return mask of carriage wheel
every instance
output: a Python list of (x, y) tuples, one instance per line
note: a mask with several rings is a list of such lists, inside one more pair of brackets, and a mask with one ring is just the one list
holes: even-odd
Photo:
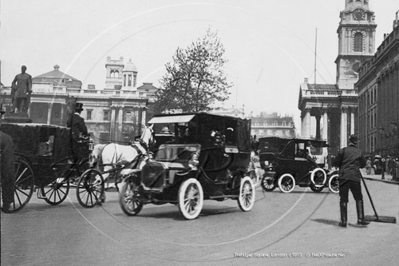
[(104, 180), (100, 172), (94, 169), (89, 169), (84, 172), (79, 179), (77, 184), (76, 193), (77, 199), (81, 206), (87, 208), (91, 208), (100, 202), (101, 202), (104, 194)]
[(273, 177), (268, 176), (264, 176), (261, 181), (261, 185), (264, 190), (268, 192), (269, 192), (273, 191), (276, 187), (275, 180)]
[(280, 189), (283, 193), (289, 193), (293, 191), (296, 185), (294, 177), (290, 174), (286, 173), (288, 174), (283, 174), (278, 180), (278, 185)]
[(335, 174), (331, 176), (328, 182), (328, 186), (331, 192), (335, 193), (339, 193), (339, 182), (338, 177), (339, 175), (337, 174)]
[(189, 220), (197, 218), (202, 210), (204, 198), (204, 195), (202, 187), (198, 180), (194, 179), (195, 178), (190, 178), (182, 183), (179, 189), (178, 196), (178, 204), (180, 212), (184, 217), (185, 219)]
[(33, 171), (28, 162), (21, 158), (17, 158), (14, 163), (15, 169), (15, 181), (14, 198), (14, 202), (10, 206), (8, 212), (11, 213), (16, 212), (20, 210), (28, 203), (32, 196), (34, 189), (34, 176)]
[(121, 189), (120, 194), (119, 201), (121, 208), (126, 215), (131, 216), (135, 216), (140, 212), (143, 207), (143, 202), (140, 200), (134, 197), (135, 192), (134, 191), (134, 187), (132, 183), (128, 182), (124, 182)]
[(49, 204), (52, 205), (57, 205), (63, 202), (66, 198), (68, 194), (70, 186), (69, 180), (61, 177), (62, 178), (58, 178), (47, 186), (41, 187), (41, 192), (43, 196), (45, 196), (44, 200)]
[(240, 191), (239, 196), (237, 200), (239, 206), (242, 211), (247, 212), (251, 210), (254, 205), (255, 201), (255, 188), (253, 183), (250, 177), (246, 176), (242, 179), (241, 178)]

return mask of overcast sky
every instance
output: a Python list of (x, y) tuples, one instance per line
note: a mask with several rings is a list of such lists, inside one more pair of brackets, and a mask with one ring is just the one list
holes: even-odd
[[(201, 0), (197, 1), (185, 0), (57, 0), (0, 0), (1, 6), (0, 48), (1, 76), (3, 85), (10, 86), (15, 75), (19, 73), (21, 65), (27, 65), (27, 71), (33, 77), (53, 70), (53, 66), (58, 64), (61, 71), (82, 81), (84, 89), (89, 84), (95, 84), (96, 88), (103, 88), (105, 84), (105, 65), (107, 56), (116, 59), (123, 56), (126, 64), (130, 58), (138, 69), (138, 86), (145, 82), (151, 82), (158, 87), (160, 79), (165, 72), (165, 64), (171, 61), (177, 47), (185, 48), (193, 41), (205, 35), (207, 27), (217, 31), (226, 50), (225, 54), (229, 61), (226, 66), (227, 79), (234, 84), (229, 102), (224, 103), (226, 107), (245, 105), (245, 112), (257, 114), (262, 111), (293, 115), (297, 128), (300, 128), (300, 112), (297, 107), (300, 83), (307, 77), (312, 84), (314, 80), (315, 37), (317, 27), (317, 68), (316, 83), (335, 84), (336, 66), (334, 62), (338, 52), (338, 38), (336, 32), (340, 21), (339, 14), (345, 7), (345, 0), (233, 0), (219, 1)], [(380, 46), (384, 33), (392, 32), (392, 23), (399, 8), (399, 0), (369, 0), (371, 10), (375, 12), (377, 26), (376, 33), (376, 47)]]

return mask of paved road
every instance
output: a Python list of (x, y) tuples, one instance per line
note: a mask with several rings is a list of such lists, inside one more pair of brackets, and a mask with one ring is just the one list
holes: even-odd
[[(205, 201), (204, 208), (199, 218), (192, 221), (186, 221), (180, 215), (177, 207), (173, 205), (146, 205), (137, 217), (129, 217), (122, 213), (118, 203), (118, 196), (116, 192), (107, 192), (107, 202), (101, 207), (86, 210), (78, 204), (73, 189), (65, 202), (58, 206), (50, 206), (34, 196), (31, 201), (21, 212), (14, 214), (1, 214), (1, 265), (266, 265), (399, 265), (399, 224), (372, 223), (366, 228), (356, 227), (356, 212), (353, 198), (349, 204), (349, 226), (345, 229), (337, 226), (339, 215), (339, 196), (326, 190), (320, 193), (315, 193), (306, 188), (297, 188), (290, 194), (281, 193), (277, 188), (274, 192), (264, 193), (258, 186), (256, 195), (257, 201), (252, 211), (245, 213), (240, 211), (236, 201), (228, 200), (223, 202)], [(366, 180), (379, 216), (394, 216), (398, 221), (399, 186), (391, 184)], [(364, 190), (366, 216), (374, 213)], [(369, 176), (375, 180), (380, 177)]]

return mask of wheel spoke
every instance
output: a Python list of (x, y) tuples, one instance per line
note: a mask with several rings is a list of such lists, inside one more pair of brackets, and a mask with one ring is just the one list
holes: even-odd
[(16, 195), (18, 195), (17, 191), (18, 191), (28, 197), (29, 196), (26, 192), (25, 194), (25, 191), (21, 190), (20, 188), (16, 187), (15, 192)]
[[(15, 191), (15, 194), (17, 198), (19, 205), (22, 205), (22, 202), (18, 193)], [(14, 199), (13, 206), (14, 204), (14, 210), (15, 208), (15, 201)]]

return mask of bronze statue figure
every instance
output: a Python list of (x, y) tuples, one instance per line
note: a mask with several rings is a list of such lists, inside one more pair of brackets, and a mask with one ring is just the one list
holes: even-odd
[(32, 92), (32, 79), (31, 75), (27, 74), (26, 71), (27, 67), (23, 65), (21, 68), (21, 73), (15, 76), (15, 77), (12, 83), (11, 100), (12, 98), (13, 107), (11, 112), (15, 112), (16, 108), (18, 113), (27, 113), (30, 101), (30, 96)]

